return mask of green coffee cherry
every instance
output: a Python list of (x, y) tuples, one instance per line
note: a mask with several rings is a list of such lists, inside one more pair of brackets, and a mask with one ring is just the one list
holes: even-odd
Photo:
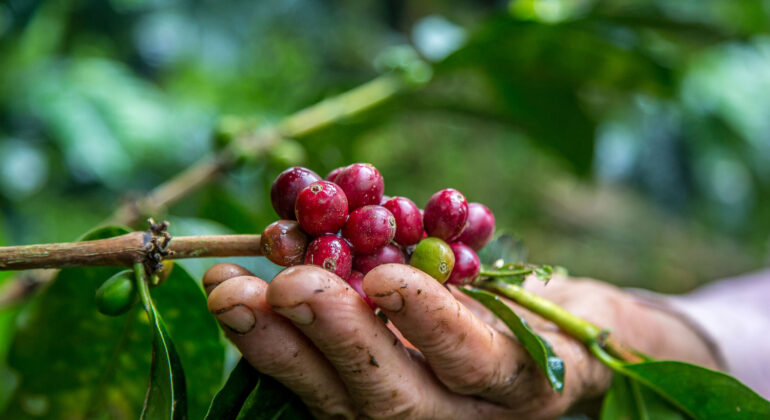
[(113, 316), (121, 315), (127, 311), (137, 303), (139, 297), (134, 278), (134, 272), (131, 270), (125, 270), (116, 274), (104, 282), (97, 290), (95, 296), (95, 302), (98, 310), (103, 314)]
[(454, 255), (449, 245), (441, 239), (433, 237), (429, 237), (419, 242), (416, 247), (411, 257), (410, 264), (428, 274), (443, 284), (448, 279), (454, 267), (455, 260)]

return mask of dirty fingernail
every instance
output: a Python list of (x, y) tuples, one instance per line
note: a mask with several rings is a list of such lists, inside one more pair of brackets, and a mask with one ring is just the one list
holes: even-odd
[(394, 312), (398, 312), (403, 308), (405, 303), (402, 295), (396, 290), (390, 290), (392, 291), (381, 293), (375, 294), (372, 298), (376, 305), (388, 311)]
[(274, 310), (294, 322), (301, 325), (310, 325), (315, 319), (315, 315), (310, 307), (307, 303), (301, 303), (292, 307), (273, 307)]
[(214, 312), (215, 317), (227, 327), (233, 331), (240, 334), (244, 334), (252, 330), (256, 324), (256, 319), (252, 311), (252, 310), (241, 304), (242, 305), (236, 305)]

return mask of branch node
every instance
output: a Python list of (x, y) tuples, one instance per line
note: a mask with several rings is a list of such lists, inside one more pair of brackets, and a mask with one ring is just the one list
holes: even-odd
[(155, 222), (152, 217), (147, 220), (150, 225), (144, 236), (145, 242), (141, 248), (145, 255), (143, 264), (148, 275), (151, 275), (159, 271), (163, 268), (163, 259), (173, 255), (173, 251), (169, 250), (168, 247), (173, 237), (167, 231), (169, 225), (169, 221)]

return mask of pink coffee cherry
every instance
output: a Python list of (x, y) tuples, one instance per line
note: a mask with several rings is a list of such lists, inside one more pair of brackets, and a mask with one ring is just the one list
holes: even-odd
[(333, 183), (325, 181), (317, 181), (304, 188), (298, 195), (295, 206), (296, 217), (303, 230), (312, 236), (316, 236), (326, 233), (335, 233), (343, 226), (348, 215), (348, 200), (340, 187)]
[(274, 209), (281, 219), (295, 220), (295, 203), (297, 196), (301, 190), (314, 182), (321, 180), (320, 176), (311, 170), (303, 167), (291, 167), (282, 172), (272, 184), (270, 192), (271, 201)]
[(462, 285), (472, 283), (478, 276), (480, 272), (481, 264), (476, 252), (468, 246), (459, 242), (449, 244), (455, 257), (455, 262), (454, 267), (448, 280), (449, 284)]
[(495, 219), (494, 215), (488, 207), (480, 203), (473, 202), (468, 204), (468, 224), (457, 240), (464, 243), (477, 252), (489, 242), (493, 235), (495, 230)]
[(396, 221), (396, 230), (395, 241), (402, 246), (407, 246), (415, 244), (422, 239), (423, 229), (423, 222), (420, 210), (412, 200), (404, 197), (393, 197), (383, 205), (386, 208), (392, 213)]
[(372, 310), (376, 309), (376, 305), (374, 303), (371, 299), (367, 297), (363, 289), (362, 284), (364, 278), (364, 274), (358, 271), (353, 270), (350, 275), (346, 280), (349, 285), (358, 293), (369, 306)]
[(368, 205), (357, 209), (350, 213), (349, 217), (342, 230), (342, 236), (351, 243), (356, 253), (361, 254), (370, 254), (385, 246), (393, 240), (396, 230), (396, 224), (395, 219), (391, 212), (384, 207), (377, 205)]
[(333, 181), (342, 188), (348, 198), (349, 212), (361, 207), (368, 205), (378, 205), (384, 192), (384, 181), (382, 176), (378, 170), (371, 164), (355, 163), (341, 170)]
[(352, 269), (352, 252), (350, 247), (344, 239), (332, 234), (325, 234), (314, 239), (308, 246), (304, 261), (305, 264), (309, 264), (318, 265), (344, 279), (348, 278)]
[(437, 237), (448, 242), (454, 241), (462, 232), (466, 225), (468, 217), (468, 204), (463, 194), (456, 190), (451, 188), (447, 188), (437, 192), (430, 198), (424, 210), (424, 228), (428, 235), (432, 237)]
[(353, 260), (353, 268), (364, 274), (366, 274), (378, 265), (389, 263), (396, 263), (405, 264), (405, 256), (402, 250), (398, 246), (391, 244), (387, 244), (387, 245), (374, 252), (373, 254), (363, 255), (356, 255)]

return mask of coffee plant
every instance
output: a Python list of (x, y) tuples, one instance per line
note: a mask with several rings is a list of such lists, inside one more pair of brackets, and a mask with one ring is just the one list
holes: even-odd
[[(414, 100), (436, 73), (463, 70), (473, 62), (508, 105), (504, 114), (470, 108), (465, 98), (441, 98), (444, 108), (481, 118), (516, 122), (558, 156), (568, 156), (578, 174), (588, 171), (592, 155), (564, 140), (566, 132), (578, 139), (592, 138), (595, 128), (575, 93), (574, 68), (542, 68), (529, 62), (536, 55), (548, 56), (548, 50), (526, 55), (528, 45), (585, 41), (584, 51), (610, 50), (592, 62), (600, 71), (622, 66), (628, 79), (606, 81), (590, 68), (592, 86), (599, 92), (623, 83), (655, 90), (673, 75), (643, 55), (623, 62), (626, 47), (581, 33), (574, 37), (556, 36), (549, 27), (532, 29), (523, 17), (535, 14), (534, 2), (513, 2), (509, 11), (523, 20), (494, 19), (464, 44), (431, 63), (409, 46), (397, 46), (378, 56), (379, 77), (274, 122), (229, 116), (221, 118), (210, 139), (216, 151), (147, 193), (119, 204), (106, 221), (74, 242), (0, 247), (0, 271), (18, 271), (1, 296), (17, 324), (0, 379), (7, 394), (0, 396), (2, 418), (11, 418), (274, 419), (302, 419), (312, 417), (300, 399), (276, 380), (254, 369), (224, 338), (220, 327), (207, 309), (206, 296), (225, 279), (251, 274), (244, 264), (274, 276), (278, 266), (316, 265), (342, 278), (384, 321), (388, 321), (362, 287), (365, 276), (381, 264), (409, 264), (447, 287), (456, 288), (487, 308), (510, 330), (557, 393), (565, 392), (565, 364), (556, 350), (499, 297), (506, 298), (549, 321), (581, 343), (591, 355), (614, 372), (612, 383), (602, 400), (600, 419), (770, 419), (770, 403), (730, 375), (683, 362), (654, 359), (619, 341), (614, 332), (579, 317), (523, 287), (524, 282), (547, 282), (564, 268), (527, 263), (520, 243), (507, 233), (496, 232), (495, 203), (473, 202), (474, 192), (443, 188), (419, 205), (400, 191), (387, 190), (385, 177), (373, 164), (356, 162), (332, 170), (323, 178), (311, 169), (292, 165), (306, 138), (343, 121), (352, 132), (360, 115), (376, 110), (407, 94)], [(204, 223), (190, 225), (167, 210), (225, 173), (266, 161), (282, 162), (285, 169), (272, 182), (269, 193), (257, 199), (271, 203), (277, 219), (246, 234), (233, 234)], [(592, 21), (589, 33), (602, 32), (617, 16), (584, 12)], [(662, 21), (678, 35), (703, 31), (702, 23)], [(565, 110), (571, 117), (559, 122), (551, 121), (551, 105)], [(434, 105), (427, 100), (407, 103), (411, 110)], [(206, 257), (220, 262), (207, 270), (198, 262)], [(569, 31), (578, 27), (556, 17)], [(643, 25), (645, 20), (637, 16), (628, 24)], [(550, 97), (554, 103), (543, 105), (541, 97)]]

